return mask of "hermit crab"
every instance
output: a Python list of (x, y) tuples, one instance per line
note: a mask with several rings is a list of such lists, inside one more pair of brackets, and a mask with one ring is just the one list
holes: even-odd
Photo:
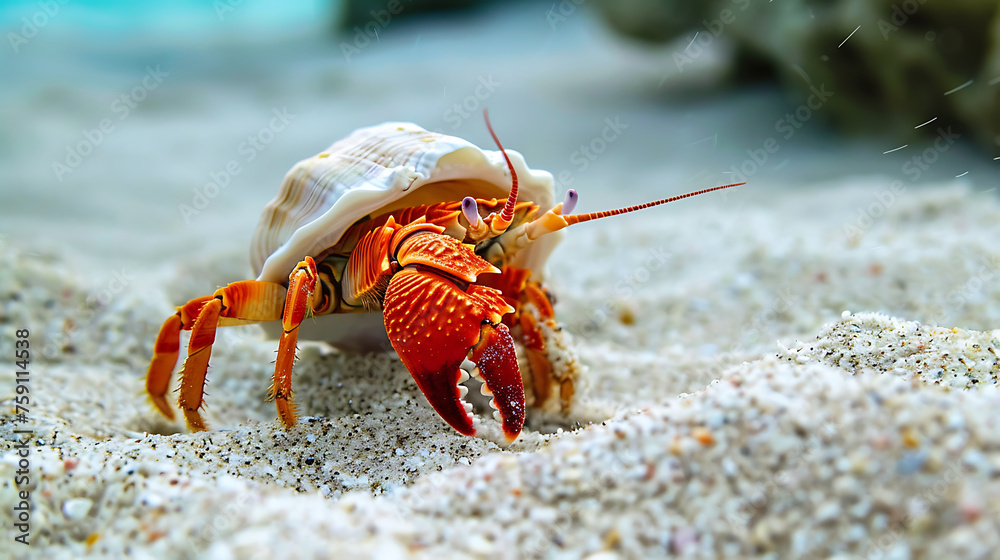
[[(155, 406), (170, 419), (174, 413), (165, 398), (179, 353), (181, 330), (190, 330), (187, 355), (180, 374), (179, 403), (191, 430), (207, 429), (201, 414), (207, 370), (217, 327), (269, 321), (278, 326), (279, 341), (270, 396), (284, 425), (297, 423), (291, 383), (298, 336), (361, 348), (383, 332), (427, 399), (445, 422), (464, 435), (475, 436), (471, 404), (464, 401), (469, 374), (480, 377), (508, 443), (518, 436), (525, 420), (525, 407), (566, 412), (571, 405), (580, 369), (555, 319), (550, 296), (542, 284), (545, 262), (567, 226), (633, 211), (737, 185), (727, 185), (621, 209), (583, 214), (571, 214), (578, 195), (570, 189), (563, 202), (555, 204), (553, 175), (528, 168), (520, 153), (504, 150), (485, 115), (487, 128), (500, 151), (483, 150), (463, 139), (427, 131), (411, 123), (390, 123), (359, 129), (322, 152), (293, 166), (276, 196), (265, 208), (252, 241), (251, 258), (258, 279), (234, 282), (210, 295), (188, 301), (165, 321), (157, 337), (145, 384)], [(519, 364), (515, 342), (520, 344), (522, 357)]]

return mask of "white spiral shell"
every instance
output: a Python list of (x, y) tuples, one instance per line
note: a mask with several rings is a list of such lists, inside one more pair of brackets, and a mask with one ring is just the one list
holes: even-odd
[[(287, 174), (277, 195), (265, 208), (252, 240), (251, 261), (258, 280), (284, 283), (297, 263), (307, 256), (317, 256), (337, 242), (346, 230), (360, 219), (411, 206), (461, 200), (468, 195), (477, 198), (507, 198), (511, 184), (511, 176), (501, 152), (482, 149), (463, 139), (425, 130), (415, 124), (393, 122), (359, 129), (319, 154), (299, 162)], [(380, 327), (381, 318), (377, 313), (318, 316), (325, 325), (303, 323), (303, 336), (337, 342), (355, 336), (371, 337)], [(506, 150), (519, 180), (519, 201), (532, 201), (543, 212), (555, 205), (553, 177), (549, 172), (529, 169), (519, 152)], [(538, 239), (515, 256), (512, 265), (532, 270), (534, 280), (543, 279), (545, 261), (563, 236), (561, 231)], [(367, 347), (368, 343), (348, 343), (341, 346)]]
[[(411, 123), (385, 123), (380, 125), (359, 129), (321, 153), (298, 163), (287, 174), (277, 195), (265, 208), (254, 235), (251, 247), (251, 261), (258, 280), (284, 282), (295, 265), (306, 256), (315, 256), (335, 243), (348, 228), (362, 218), (410, 206), (460, 200), (467, 196), (479, 198), (505, 198), (510, 191), (511, 177), (500, 151), (483, 150), (466, 140), (425, 130)], [(519, 201), (532, 201), (543, 212), (554, 206), (553, 177), (549, 172), (529, 169), (518, 152), (506, 150), (519, 179)], [(544, 262), (559, 236), (549, 235), (524, 250), (523, 265), (541, 274)]]

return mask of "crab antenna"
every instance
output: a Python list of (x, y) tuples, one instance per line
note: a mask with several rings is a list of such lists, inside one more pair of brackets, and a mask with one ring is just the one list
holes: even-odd
[(566, 204), (571, 208), (575, 205), (577, 197), (574, 190), (567, 194), (566, 202), (558, 204), (548, 211), (529, 222), (518, 226), (518, 231), (511, 237), (517, 246), (522, 247), (544, 235), (560, 230), (574, 224), (601, 218), (623, 214), (675, 201), (694, 196), (743, 185), (747, 183), (741, 182), (707, 189), (629, 207), (606, 211), (572, 215), (565, 215), (561, 213)]
[(732, 184), (724, 185), (650, 202), (642, 204), (618, 209), (585, 214), (569, 215), (563, 216), (568, 225), (579, 223), (601, 218), (618, 215), (664, 204), (699, 195), (743, 185), (747, 183), (744, 182)]
[(518, 180), (515, 171), (507, 154), (490, 123), (488, 113), (488, 109), (484, 109), (484, 117), (488, 130), (503, 156), (510, 171), (512, 176), (512, 184), (510, 192), (504, 207), (500, 215), (500, 224), (497, 224), (499, 230), (505, 230), (513, 219), (514, 208), (517, 201), (518, 189)]

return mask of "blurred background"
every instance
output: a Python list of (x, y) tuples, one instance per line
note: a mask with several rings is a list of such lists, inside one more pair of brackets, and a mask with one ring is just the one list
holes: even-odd
[(248, 242), (260, 212), (294, 162), (317, 153), (355, 128), (389, 120), (403, 120), (490, 146), (481, 111), (488, 107), (497, 132), (508, 147), (523, 152), (530, 166), (553, 171), (562, 189), (574, 187), (582, 193), (581, 211), (608, 208), (744, 179), (752, 185), (719, 203), (740, 204), (863, 175), (912, 186), (958, 179), (986, 192), (996, 186), (1000, 161), (1000, 24), (997, 1), (803, 1), (723, 0), (693, 3), (661, 0), (453, 1), (398, 0), (362, 2), (229, 0), (140, 3), (106, 0), (7, 0), (0, 9), (4, 37), (0, 120), (0, 233), (26, 246), (59, 250), (106, 264), (186, 261), (194, 269), (203, 255), (233, 255), (230, 281), (246, 275)]
[[(423, 430), (440, 426), (394, 359), (327, 358), (320, 348), (301, 352), (295, 387), (318, 441), (274, 432), (274, 407), (266, 398), (276, 345), (255, 325), (222, 329), (212, 354), (209, 423), (224, 430), (150, 446), (142, 432), (169, 434), (184, 427), (155, 418), (141, 393), (156, 334), (174, 306), (250, 275), (249, 244), (260, 214), (291, 167), (360, 127), (400, 119), (493, 148), (481, 114), (485, 107), (504, 145), (580, 194), (579, 212), (614, 208), (744, 180), (747, 186), (574, 228), (552, 257), (547, 285), (558, 298), (557, 315), (585, 372), (578, 395), (607, 410), (580, 413), (585, 422), (675, 401), (680, 394), (703, 390), (733, 365), (779, 353), (818, 360), (851, 369), (877, 360), (865, 346), (886, 335), (883, 369), (947, 383), (992, 367), (974, 338), (937, 337), (910, 324), (895, 333), (850, 317), (812, 349), (822, 324), (845, 319), (844, 311), (878, 311), (931, 326), (1000, 329), (1000, 0), (373, 0), (168, 0), (0, 0), (0, 340), (11, 349), (15, 329), (31, 329), (33, 414), (39, 449), (53, 445), (44, 473), (73, 468), (61, 458), (82, 457), (76, 474), (58, 485), (52, 474), (34, 494), (48, 523), (40, 539), (68, 543), (49, 558), (124, 541), (134, 554), (213, 542), (208, 557), (228, 542), (285, 543), (288, 537), (206, 521), (206, 504), (257, 494), (255, 487), (224, 483), (223, 472), (309, 493), (336, 484), (389, 493), (397, 480), (421, 480), (431, 466), (408, 450), (424, 445), (449, 461), (479, 453), (478, 440), (461, 453)], [(983, 482), (997, 473), (995, 428), (973, 418), (991, 402), (952, 390), (949, 398), (843, 383), (808, 364), (795, 371), (772, 359), (744, 369), (742, 395), (710, 391), (688, 401), (746, 408), (745, 414), (687, 408), (664, 422), (645, 417), (615, 434), (687, 434), (710, 427), (709, 455), (692, 455), (689, 446), (653, 482), (684, 474), (683, 487), (613, 485), (559, 494), (555, 500), (657, 517), (663, 538), (642, 546), (698, 542), (718, 550), (802, 557), (823, 544), (808, 527), (846, 531), (812, 557), (892, 546), (892, 558), (963, 556), (924, 552), (916, 544), (930, 538), (972, 557), (996, 540), (996, 485)], [(583, 510), (536, 523), (561, 548), (574, 533), (608, 553), (643, 535), (623, 516), (607, 532)], [(576, 470), (574, 462), (606, 445), (591, 437), (567, 460), (565, 440), (526, 465), (599, 474), (611, 461)], [(134, 458), (146, 480), (177, 472), (193, 483), (127, 493), (120, 482)], [(745, 548), (730, 548), (734, 517), (709, 510), (752, 501), (754, 527)], [(839, 459), (839, 448), (851, 449), (852, 473), (787, 469), (807, 456)], [(962, 454), (964, 481), (928, 495), (929, 474)], [(317, 454), (315, 468), (230, 464), (263, 454), (290, 459)], [(826, 418), (840, 419), (837, 438), (817, 449), (802, 431)], [(669, 510), (663, 497), (711, 492), (713, 480), (733, 493), (692, 500), (695, 509)], [(473, 552), (517, 516), (502, 508), (469, 546)], [(280, 498), (331, 528), (349, 509), (330, 514)], [(662, 440), (630, 438), (606, 448), (631, 452)], [(811, 374), (829, 394), (811, 388), (793, 403), (791, 393)], [(791, 474), (789, 492), (771, 492), (772, 473)], [(698, 468), (699, 457), (721, 458), (722, 470)], [(439, 518), (449, 536), (469, 520)], [(109, 523), (109, 517), (142, 510), (138, 520)], [(352, 503), (357, 515), (394, 509)], [(319, 454), (346, 433), (354, 443)], [(759, 448), (753, 456), (734, 451), (744, 442)], [(437, 515), (421, 505), (404, 516)], [(930, 428), (947, 416), (948, 432)], [(13, 368), (0, 371), (13, 388)]]

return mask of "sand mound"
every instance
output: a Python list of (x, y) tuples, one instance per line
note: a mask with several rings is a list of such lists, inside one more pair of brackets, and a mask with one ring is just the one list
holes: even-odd
[[(393, 355), (348, 356), (317, 343), (303, 343), (294, 383), (303, 418), (294, 430), (282, 430), (266, 397), (275, 345), (256, 326), (222, 330), (212, 358), (207, 417), (213, 430), (195, 435), (153, 413), (143, 394), (143, 377), (155, 334), (178, 293), (197, 293), (190, 268), (94, 272), (62, 255), (36, 255), (19, 246), (0, 244), (3, 345), (13, 348), (15, 328), (32, 325), (31, 423), (12, 423), (14, 375), (4, 371), (0, 518), (13, 540), (19, 449), (30, 450), (31, 531), (30, 557), (104, 556), (233, 558), (314, 557), (617, 557), (775, 555), (782, 557), (985, 557), (1000, 546), (1000, 438), (997, 331), (942, 328), (942, 317), (967, 326), (996, 324), (995, 287), (979, 270), (994, 254), (998, 206), (962, 188), (910, 193), (867, 230), (860, 245), (845, 237), (838, 218), (797, 217), (785, 228), (756, 227), (804, 202), (788, 196), (766, 209), (743, 206), (708, 219), (693, 212), (670, 222), (640, 216), (623, 228), (583, 230), (553, 261), (552, 289), (561, 297), (557, 309), (588, 370), (577, 415), (556, 431), (537, 431), (537, 422), (505, 451), (490, 441), (498, 429), (488, 413), (480, 415), (484, 438), (467, 438), (450, 431), (431, 409)], [(843, 189), (834, 194), (810, 193), (808, 199), (823, 207), (862, 205), (870, 191)], [(642, 283), (634, 280), (659, 240), (670, 240), (669, 264)], [(910, 311), (922, 324), (876, 313), (839, 314), (846, 307)], [(951, 228), (957, 216), (983, 229)], [(940, 245), (916, 248), (934, 230)], [(629, 293), (608, 291), (620, 280), (632, 287)]]

